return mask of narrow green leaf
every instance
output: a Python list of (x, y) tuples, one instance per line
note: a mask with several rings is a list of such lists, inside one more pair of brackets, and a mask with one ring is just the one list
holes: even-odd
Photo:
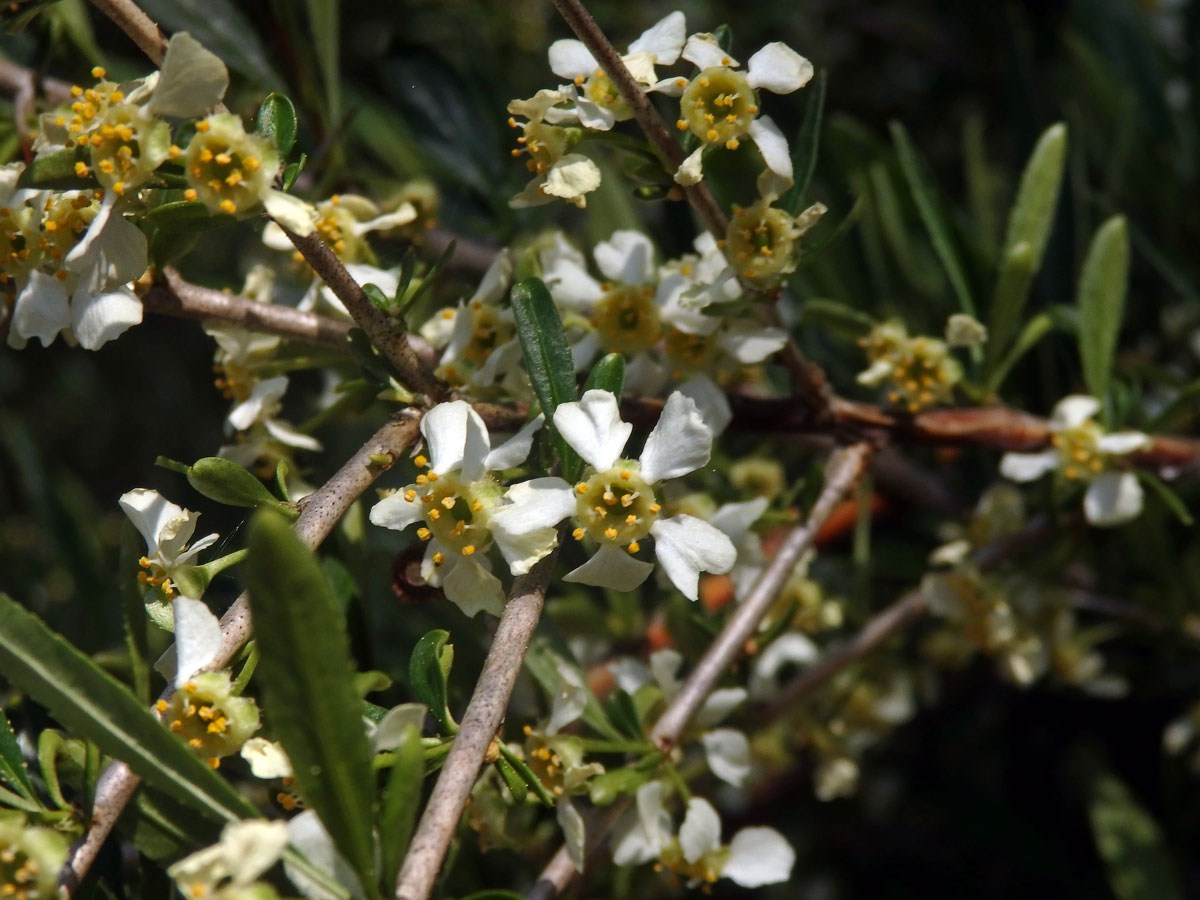
[(529, 792), (529, 786), (506, 758), (502, 756), (495, 760), (494, 764), (502, 779), (512, 795), (515, 802), (519, 805), (524, 802)]
[(0, 781), (10, 786), (28, 799), (33, 799), (36, 794), (19, 746), (6, 714), (0, 708)]
[(515, 284), (509, 293), (527, 370), (546, 419), (547, 428), (553, 430), (564, 476), (569, 482), (576, 480), (582, 468), (582, 461), (553, 428), (553, 413), (559, 404), (577, 400), (574, 366), (558, 311), (545, 284), (539, 278), (530, 278)]
[(532, 791), (540, 802), (547, 808), (552, 808), (555, 804), (555, 796), (541, 781), (525, 761), (519, 757), (502, 742), (498, 745), (502, 760), (508, 765), (526, 788)]
[(1079, 314), (1079, 348), (1083, 366), (1084, 380), (1089, 392), (1103, 402), (1107, 393), (1118, 336), (1124, 313), (1128, 282), (1129, 260), (1129, 236), (1124, 216), (1110, 217), (1100, 226), (1088, 250), (1080, 276), (1077, 299)]
[(1021, 178), (1016, 198), (1010, 213), (1004, 248), (1010, 249), (1023, 241), (1030, 246), (1033, 257), (1033, 269), (1035, 273), (1040, 266), (1053, 223), (1065, 165), (1067, 149), (1067, 129), (1065, 123), (1060, 122), (1049, 127), (1040, 137), (1032, 152)]
[(333, 124), (341, 118), (341, 108), (339, 66), (339, 51), (340, 37), (338, 0), (306, 0), (309, 20), (325, 95), (327, 120)]
[(121, 529), (116, 580), (122, 608), (126, 647), (129, 660), (134, 695), (143, 706), (149, 706), (151, 701), (150, 684), (151, 665), (148, 628), (149, 622), (144, 602), (144, 589), (137, 583), (136, 574), (141, 570), (137, 563), (143, 553), (144, 544), (131, 522), (125, 521)]
[(451, 240), (439, 257), (426, 273), (415, 290), (408, 294), (408, 283), (404, 283), (404, 292), (401, 292), (398, 285), (396, 297), (400, 312), (404, 313), (416, 303), (421, 297), (433, 287), (453, 256), (457, 246), (456, 240)]
[(1159, 497), (1185, 527), (1191, 527), (1194, 523), (1194, 519), (1187, 507), (1185, 501), (1163, 481), (1152, 473), (1138, 468), (1135, 473), (1139, 480), (1148, 485)]
[(878, 320), (862, 310), (841, 301), (825, 298), (809, 298), (804, 301), (800, 311), (800, 323), (821, 323), (851, 337), (856, 338), (867, 333), (878, 324)]
[(589, 798), (596, 806), (607, 806), (623, 795), (632, 795), (639, 787), (650, 779), (651, 772), (637, 768), (624, 767), (609, 770), (589, 780)]
[(187, 807), (154, 789), (142, 787), (119, 819), (117, 827), (121, 834), (149, 859), (166, 864), (200, 847), (211, 845), (219, 839), (220, 827), (209, 821), (198, 817)]
[(1028, 322), (1006, 356), (992, 371), (985, 386), (989, 394), (997, 392), (1009, 373), (1019, 360), (1056, 326), (1054, 319), (1049, 313), (1040, 313)]
[(81, 147), (70, 147), (45, 154), (35, 159), (21, 173), (17, 182), (18, 188), (45, 188), (57, 190), (65, 190), (95, 188), (99, 183), (92, 177), (80, 177), (76, 170), (76, 164), (81, 161), (90, 168), (90, 156), (87, 150)]
[(412, 726), (405, 730), (400, 742), (393, 750), (395, 758), (383, 797), (379, 823), (382, 884), (394, 885), (410, 841), (421, 799), (424, 770), (424, 752), (419, 731)]
[(976, 307), (972, 297), (964, 269), (948, 227), (938, 207), (934, 189), (927, 177), (921, 160), (904, 126), (897, 122), (892, 122), (891, 130), (901, 169), (907, 182), (919, 214), (932, 242), (935, 251), (944, 268), (963, 311), (971, 315), (976, 315)]
[(272, 92), (266, 96), (259, 108), (257, 116), (256, 129), (260, 134), (271, 139), (278, 151), (280, 160), (286, 161), (295, 144), (297, 135), (297, 119), (294, 106), (287, 96), (278, 92)]
[(988, 323), (988, 338), (985, 357), (987, 370), (991, 371), (1007, 348), (1025, 305), (1036, 270), (1036, 262), (1032, 246), (1027, 241), (1020, 241), (1005, 249), (1000, 265)]
[(450, 633), (439, 629), (428, 632), (419, 639), (410, 658), (409, 673), (411, 686), (418, 699), (427, 706), (443, 734), (454, 734), (459, 729), (448, 708), (447, 679), (453, 660), (453, 646), (446, 643)]
[(794, 216), (800, 211), (815, 173), (818, 158), (827, 82), (826, 70), (820, 70), (808, 88), (804, 116), (794, 146), (793, 163), (794, 183), (782, 199), (780, 206)]
[(294, 511), (284, 507), (267, 489), (258, 478), (241, 466), (231, 460), (218, 457), (208, 457), (197, 460), (188, 470), (187, 478), (192, 487), (204, 496), (222, 504), (238, 507), (268, 507), (294, 516)]
[(308, 807), (315, 810), (336, 845), (370, 892), (376, 885), (372, 834), (374, 786), (369, 747), (360, 716), (361, 702), (354, 688), (354, 669), (340, 606), (324, 576), (316, 556), (293, 531), (286, 519), (273, 511), (260, 510), (252, 517), (248, 533), (249, 557), (245, 566), (259, 656), (257, 679), (261, 685), (263, 709), (294, 766), (295, 786)]
[(50, 711), (53, 716), (74, 734), (95, 742), (105, 754), (124, 761), (149, 784), (197, 812), (221, 822), (257, 815), (257, 810), (228, 783), (167, 729), (122, 685), (6, 595), (0, 594), (0, 669), (8, 680)]
[(218, 227), (230, 221), (228, 216), (217, 217), (212, 214), (203, 202), (182, 200), (162, 204), (150, 210), (141, 217), (144, 222), (163, 231), (175, 233), (182, 233), (204, 231)]
[(1125, 785), (1112, 774), (1099, 776), (1093, 785), (1089, 805), (1089, 816), (1097, 849), (1107, 868), (1109, 886), (1118, 900), (1176, 900), (1182, 896), (1172, 862), (1166, 850), (1160, 828), (1153, 818), (1136, 800)]
[(619, 353), (611, 353), (606, 355), (593, 365), (584, 385), (584, 390), (599, 389), (609, 391), (620, 401), (623, 391), (626, 363), (624, 355)]
[(285, 192), (290, 191), (299, 175), (303, 171), (308, 159), (307, 154), (302, 152), (297, 160), (287, 165), (284, 170), (281, 180), (281, 184), (282, 188)]
[(637, 708), (631, 695), (623, 689), (615, 689), (603, 705), (612, 723), (625, 734), (636, 739), (644, 736), (644, 729)]

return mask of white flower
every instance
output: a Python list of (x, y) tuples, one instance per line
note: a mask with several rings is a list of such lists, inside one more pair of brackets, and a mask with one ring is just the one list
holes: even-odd
[(293, 771), (291, 763), (281, 745), (262, 737), (255, 737), (248, 740), (240, 750), (240, 755), (249, 765), (254, 776), (261, 779), (286, 778), (292, 777)]
[(281, 821), (246, 820), (226, 824), (217, 844), (194, 853), (173, 864), (168, 870), (168, 875), (175, 880), (185, 897), (204, 897), (229, 888), (242, 888), (252, 884), (278, 861), (289, 842), (288, 826)]
[(194, 532), (199, 514), (184, 509), (168, 501), (155, 491), (147, 489), (135, 489), (121, 496), (119, 504), (147, 543), (147, 554), (138, 562), (145, 571), (138, 579), (151, 586), (161, 587), (168, 597), (176, 586), (183, 590), (189, 581), (184, 577), (182, 586), (174, 584), (183, 568), (191, 566), (197, 554), (219, 540), (216, 533), (207, 535), (188, 546)]
[[(529, 453), (534, 432), (542, 426), (541, 416), (528, 424), (509, 441), (493, 449), (486, 425), (464, 400), (436, 405), (422, 420), (420, 428), (427, 441), (431, 458), (428, 472), (418, 476), (416, 482), (381, 500), (369, 513), (372, 523), (400, 531), (423, 520), (417, 536), (428, 543), (421, 576), (433, 586), (438, 586), (470, 617), (483, 610), (499, 615), (505, 598), (499, 580), (492, 572), (485, 554), (494, 541), (514, 574), (524, 574), (556, 545), (555, 525), (569, 512), (564, 506), (537, 502), (547, 482), (559, 479), (537, 479), (510, 487), (505, 505), (505, 490), (490, 473), (519, 465)], [(424, 467), (429, 461), (418, 456), (417, 465)]]
[(514, 117), (509, 119), (509, 125), (522, 131), (514, 156), (529, 155), (525, 165), (535, 175), (522, 192), (510, 200), (510, 207), (523, 208), (546, 204), (556, 198), (565, 199), (582, 209), (586, 204), (586, 194), (598, 188), (601, 180), (601, 171), (593, 161), (580, 154), (567, 152), (579, 136), (555, 124), (551, 112), (556, 104), (574, 99), (574, 89), (564, 88), (555, 91), (543, 90), (529, 100), (515, 100), (508, 105), (508, 112), (528, 118), (526, 123), (518, 123)]
[(1099, 401), (1087, 395), (1070, 395), (1056, 405), (1050, 420), (1052, 448), (1038, 453), (1006, 453), (1000, 464), (1001, 474), (1015, 481), (1033, 481), (1054, 470), (1067, 482), (1088, 483), (1083, 502), (1086, 519), (1096, 526), (1116, 526), (1135, 519), (1142, 511), (1143, 491), (1133, 472), (1116, 469), (1114, 457), (1127, 455), (1148, 445), (1151, 439), (1139, 432), (1125, 431), (1107, 434), (1091, 419), (1100, 409)]

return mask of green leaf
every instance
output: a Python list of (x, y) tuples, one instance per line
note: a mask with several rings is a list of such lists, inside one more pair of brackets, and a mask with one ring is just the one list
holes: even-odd
[(297, 160), (287, 165), (284, 170), (281, 180), (281, 187), (285, 192), (290, 191), (299, 175), (303, 171), (308, 159), (307, 154), (302, 152)]
[(185, 31), (222, 59), (231, 68), (250, 78), (259, 87), (271, 88), (285, 83), (272, 66), (271, 59), (259, 37), (259, 31), (242, 9), (243, 5), (232, 0), (206, 0), (200, 5), (191, 0), (140, 0), (139, 5), (169, 33)]
[(117, 585), (121, 602), (126, 646), (129, 662), (134, 695), (142, 705), (149, 706), (151, 699), (150, 687), (151, 667), (148, 626), (149, 621), (144, 603), (144, 591), (137, 581), (136, 574), (140, 569), (137, 563), (143, 553), (144, 544), (131, 522), (126, 521), (121, 528), (118, 562)]
[(1025, 305), (1036, 270), (1033, 247), (1027, 242), (1021, 241), (1005, 249), (1001, 260), (988, 325), (988, 338), (986, 348), (986, 366), (990, 372), (1007, 346)]
[(142, 216), (142, 220), (147, 224), (165, 232), (180, 233), (203, 231), (219, 227), (230, 222), (229, 216), (214, 216), (203, 202), (181, 200), (163, 204), (150, 210)]
[[(524, 666), (551, 699), (561, 688), (558, 669), (557, 654), (546, 639), (536, 638), (532, 642), (525, 656)], [(623, 740), (625, 736), (609, 721), (599, 701), (588, 686), (588, 695), (584, 710), (580, 718), (597, 733), (611, 740)]]
[(600, 774), (589, 780), (589, 797), (592, 803), (598, 806), (607, 806), (623, 795), (631, 795), (651, 778), (652, 772), (638, 768), (626, 767), (610, 770)]
[(827, 72), (821, 69), (806, 92), (807, 97), (804, 115), (794, 146), (793, 163), (794, 183), (780, 202), (780, 207), (794, 216), (800, 211), (815, 173), (818, 158), (827, 82)]
[(495, 760), (494, 764), (502, 779), (511, 793), (516, 804), (523, 804), (529, 792), (529, 786), (510, 763), (506, 757), (502, 756)]
[[(520, 782), (522, 787), (533, 792), (539, 801), (547, 808), (552, 808), (555, 804), (555, 795), (550, 792), (524, 760), (519, 757), (501, 741), (498, 745), (501, 758), (497, 762), (505, 762)], [(513, 789), (513, 785), (509, 781), (502, 768), (501, 773), (516, 797), (518, 792)]]
[(119, 819), (117, 828), (142, 854), (157, 862), (167, 864), (200, 847), (212, 845), (220, 838), (220, 827), (209, 821), (195, 816), (192, 811), (157, 790), (142, 787)]
[(411, 837), (421, 799), (424, 773), (424, 753), (419, 730), (411, 726), (405, 729), (400, 742), (394, 749), (395, 760), (383, 795), (379, 824), (382, 884), (394, 885)]
[(643, 737), (645, 733), (637, 708), (631, 695), (623, 689), (615, 689), (606, 701), (604, 706), (609, 718), (617, 728), (632, 738), (639, 739)]
[(584, 385), (584, 391), (595, 389), (605, 390), (611, 393), (620, 401), (623, 391), (626, 363), (624, 355), (619, 353), (611, 353), (606, 355), (593, 365)]
[(295, 144), (297, 135), (297, 119), (294, 106), (287, 96), (278, 92), (272, 92), (265, 97), (257, 112), (256, 131), (272, 140), (278, 152), (280, 160), (286, 161)]
[(1128, 231), (1124, 217), (1118, 215), (1110, 218), (1099, 227), (1088, 250), (1080, 276), (1077, 301), (1079, 313), (1079, 348), (1083, 366), (1084, 381), (1090, 393), (1103, 402), (1107, 393), (1118, 335), (1123, 317), (1127, 291), (1130, 253)]
[(90, 152), (84, 147), (69, 147), (37, 157), (22, 171), (17, 181), (17, 188), (45, 188), (57, 190), (66, 190), (94, 188), (99, 185), (94, 177), (80, 177), (76, 171), (76, 164), (81, 161), (90, 168)]
[(874, 317), (858, 308), (841, 301), (825, 298), (809, 298), (804, 301), (800, 311), (800, 323), (819, 323), (852, 339), (866, 334), (879, 323)]
[(1038, 271), (1053, 223), (1065, 165), (1067, 146), (1067, 129), (1065, 123), (1060, 122), (1049, 127), (1038, 140), (1022, 175), (1017, 195), (1010, 213), (1005, 243), (1006, 250), (1012, 249), (1020, 242), (1026, 243), (1032, 248), (1033, 270)]
[(1089, 802), (1089, 816), (1097, 849), (1106, 866), (1109, 885), (1117, 900), (1176, 900), (1182, 896), (1172, 862), (1166, 850), (1159, 826), (1147, 811), (1139, 805), (1126, 786), (1110, 773), (1098, 777), (1093, 785)]
[(339, 62), (339, 49), (340, 37), (338, 0), (306, 0), (309, 20), (325, 95), (327, 122), (336, 123), (341, 117)]
[(166, 728), (122, 685), (6, 595), (0, 594), (0, 668), (6, 679), (46, 708), (73, 734), (95, 742), (105, 754), (124, 761), (149, 784), (200, 814), (218, 821), (232, 821), (242, 817), (259, 815), (255, 807)]
[(308, 807), (315, 810), (335, 844), (370, 892), (376, 885), (372, 834), (374, 786), (369, 747), (360, 717), (361, 701), (355, 689), (354, 669), (340, 606), (323, 574), (315, 554), (297, 536), (285, 518), (270, 510), (258, 510), (250, 521), (246, 575), (259, 655), (257, 679), (261, 685), (263, 709), (294, 767), (295, 786)]
[(976, 316), (976, 307), (970, 291), (965, 271), (954, 244), (949, 228), (938, 207), (934, 188), (927, 177), (924, 166), (904, 126), (896, 121), (890, 125), (902, 173), (908, 185), (919, 214), (932, 242), (935, 251), (944, 268), (963, 311), (971, 315)]
[(997, 392), (1009, 373), (1018, 361), (1044, 337), (1056, 327), (1054, 317), (1048, 313), (1040, 313), (1027, 323), (1006, 357), (993, 370), (985, 386), (988, 394)]
[(529, 278), (514, 285), (510, 294), (514, 316), (527, 370), (546, 419), (546, 426), (554, 434), (564, 476), (570, 483), (577, 479), (582, 468), (582, 461), (553, 427), (553, 413), (560, 403), (577, 401), (574, 367), (558, 310), (545, 284), (539, 278)]
[(1185, 527), (1191, 527), (1194, 523), (1194, 519), (1187, 507), (1186, 502), (1162, 480), (1150, 472), (1136, 468), (1135, 473), (1139, 480), (1148, 485), (1159, 497)]
[(26, 798), (31, 800), (35, 798), (36, 794), (19, 746), (6, 714), (0, 708), (0, 781), (13, 788)]
[(188, 468), (187, 478), (192, 487), (204, 496), (219, 503), (237, 507), (265, 507), (275, 509), (293, 518), (297, 515), (293, 509), (283, 504), (272, 495), (257, 477), (241, 466), (231, 460), (218, 457), (206, 457), (198, 460)]
[(410, 658), (409, 672), (411, 686), (418, 699), (427, 706), (443, 734), (455, 734), (459, 728), (448, 708), (447, 680), (453, 661), (453, 646), (446, 643), (449, 636), (447, 631), (438, 629), (426, 633), (418, 640)]

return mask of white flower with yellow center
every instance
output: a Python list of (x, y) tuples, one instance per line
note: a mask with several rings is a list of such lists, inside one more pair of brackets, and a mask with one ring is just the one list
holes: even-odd
[(679, 392), (672, 393), (638, 460), (621, 457), (633, 427), (621, 420), (616, 397), (604, 390), (588, 390), (580, 401), (561, 404), (554, 412), (554, 425), (563, 438), (585, 461), (592, 471), (572, 487), (557, 478), (540, 479), (536, 495), (525, 499), (522, 514), (574, 514), (576, 541), (589, 537), (599, 548), (590, 560), (566, 575), (564, 580), (628, 591), (640, 586), (654, 569), (652, 564), (636, 558), (646, 537), (654, 538), (654, 554), (672, 583), (690, 599), (697, 599), (699, 572), (728, 572), (736, 560), (736, 551), (727, 537), (710, 524), (690, 515), (664, 516), (655, 487), (662, 482), (687, 474), (709, 463), (713, 433), (692, 399)]
[[(570, 80), (581, 93), (569, 92), (572, 107), (568, 110), (555, 109), (545, 117), (551, 122), (576, 120), (586, 128), (605, 131), (611, 129), (614, 122), (632, 119), (633, 113), (612, 82), (583, 43), (572, 38), (554, 41), (549, 48), (550, 69), (557, 75)], [(683, 12), (674, 11), (649, 28), (632, 43), (622, 60), (636, 82), (646, 90), (654, 90), (658, 85), (655, 65), (673, 65), (679, 58), (686, 35), (686, 21)]]
[(814, 72), (812, 64), (785, 44), (778, 42), (767, 44), (752, 56), (746, 72), (737, 70), (738, 63), (721, 48), (713, 35), (702, 33), (689, 36), (682, 55), (701, 70), (690, 82), (678, 78), (675, 85), (682, 90), (680, 118), (676, 124), (681, 131), (691, 131), (700, 141), (700, 146), (680, 165), (674, 180), (683, 185), (695, 184), (702, 179), (702, 155), (707, 148), (717, 146), (735, 150), (746, 136), (755, 142), (770, 172), (789, 182), (793, 176), (791, 157), (786, 139), (770, 117), (759, 115), (759, 89), (781, 94), (794, 92), (809, 82)]
[[(182, 508), (165, 499), (157, 491), (138, 488), (123, 494), (119, 500), (120, 506), (145, 540), (148, 552), (138, 561), (143, 570), (138, 579), (145, 585), (162, 588), (168, 597), (181, 588), (174, 584), (180, 569), (192, 566), (198, 554), (216, 542), (219, 536), (215, 533), (204, 536), (189, 546), (200, 514)], [(183, 579), (183, 587), (187, 586), (187, 579)]]
[(592, 160), (581, 154), (568, 152), (581, 135), (578, 129), (571, 130), (551, 123), (550, 115), (555, 105), (572, 100), (573, 90), (540, 90), (532, 99), (511, 101), (508, 107), (509, 113), (527, 118), (528, 122), (520, 123), (514, 118), (509, 119), (509, 126), (522, 130), (517, 140), (519, 147), (511, 152), (516, 159), (527, 154), (526, 166), (534, 176), (521, 193), (511, 199), (509, 205), (514, 208), (524, 208), (551, 203), (555, 198), (567, 200), (580, 208), (586, 206), (586, 195), (600, 187), (601, 171)]
[(1107, 434), (1092, 419), (1100, 409), (1099, 401), (1087, 395), (1072, 395), (1060, 400), (1052, 413), (1050, 424), (1052, 448), (1038, 453), (1007, 453), (1001, 460), (1000, 471), (1005, 477), (1022, 482), (1033, 481), (1054, 470), (1068, 482), (1087, 484), (1083, 502), (1085, 516), (1091, 524), (1099, 526), (1116, 526), (1132, 520), (1141, 513), (1143, 492), (1135, 474), (1117, 467), (1115, 457), (1125, 456), (1148, 445), (1151, 439), (1141, 432), (1125, 431)]
[[(551, 551), (556, 542), (555, 526), (566, 513), (555, 513), (551, 507), (525, 508), (517, 515), (502, 515), (506, 490), (490, 472), (519, 466), (529, 453), (534, 432), (543, 424), (540, 416), (505, 443), (493, 449), (487, 427), (466, 401), (454, 401), (436, 405), (421, 421), (420, 429), (427, 442), (431, 459), (417, 456), (416, 463), (429, 470), (417, 476), (416, 481), (379, 501), (369, 513), (372, 523), (400, 531), (420, 522), (417, 536), (428, 544), (421, 575), (430, 585), (442, 587), (447, 597), (471, 617), (483, 610), (497, 615), (503, 610), (504, 596), (500, 580), (492, 573), (486, 553), (495, 542), (514, 574), (521, 574)], [(537, 479), (509, 489), (509, 497), (536, 489)]]

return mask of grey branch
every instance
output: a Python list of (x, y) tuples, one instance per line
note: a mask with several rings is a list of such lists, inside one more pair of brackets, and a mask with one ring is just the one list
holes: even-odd
[(161, 66), (167, 49), (167, 39), (158, 27), (138, 5), (130, 0), (92, 0), (93, 4), (118, 26), (127, 36), (131, 38), (156, 66)]

